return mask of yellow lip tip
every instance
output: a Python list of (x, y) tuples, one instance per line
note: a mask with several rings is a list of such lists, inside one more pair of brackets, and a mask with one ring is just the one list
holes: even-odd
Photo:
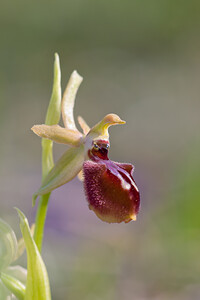
[(134, 214), (130, 216), (131, 220), (136, 221), (137, 220), (137, 216)]

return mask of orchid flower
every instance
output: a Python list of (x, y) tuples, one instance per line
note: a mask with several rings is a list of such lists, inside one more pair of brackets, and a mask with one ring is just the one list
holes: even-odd
[(112, 162), (108, 157), (109, 145), (109, 137), (108, 128), (113, 125), (123, 124), (125, 123), (117, 114), (107, 114), (101, 121), (91, 128), (87, 124), (82, 117), (78, 117), (79, 124), (83, 132), (80, 132), (77, 128), (74, 119), (73, 111), (76, 94), (83, 78), (74, 70), (71, 76), (63, 96), (61, 106), (62, 116), (64, 127), (57, 125), (36, 125), (32, 127), (33, 132), (42, 138), (49, 139), (57, 143), (67, 144), (70, 147), (57, 162), (44, 179), (40, 188), (33, 196), (33, 202), (35, 202), (38, 196), (46, 194), (71, 180), (76, 176), (83, 177), (85, 193), (88, 201), (89, 207), (103, 221), (110, 223), (130, 222), (131, 220), (135, 220), (139, 210), (140, 200), (139, 191), (133, 178), (133, 172), (134, 168), (132, 164)]

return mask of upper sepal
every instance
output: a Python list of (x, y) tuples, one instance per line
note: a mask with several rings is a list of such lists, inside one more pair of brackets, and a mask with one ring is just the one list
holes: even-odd
[(74, 119), (74, 114), (73, 112), (76, 95), (80, 85), (83, 79), (77, 72), (78, 71), (73, 71), (73, 72), (70, 77), (69, 81), (63, 95), (62, 104), (62, 114), (63, 122), (66, 128), (68, 129), (77, 131), (77, 130)]

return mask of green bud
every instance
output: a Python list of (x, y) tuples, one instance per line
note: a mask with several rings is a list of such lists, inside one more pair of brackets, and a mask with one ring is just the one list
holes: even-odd
[(25, 296), (25, 285), (20, 282), (19, 280), (14, 277), (7, 274), (3, 272), (1, 274), (1, 279), (3, 283), (7, 288), (10, 291), (20, 300), (23, 300)]
[(4, 270), (4, 273), (13, 277), (20, 281), (23, 285), (26, 285), (27, 275), (27, 270), (21, 266), (17, 265), (13, 266), (10, 266)]
[(4, 269), (5, 268), (10, 265), (11, 262), (15, 259), (17, 252), (17, 240), (14, 232), (10, 226), (5, 222), (1, 219), (0, 220), (0, 270)]

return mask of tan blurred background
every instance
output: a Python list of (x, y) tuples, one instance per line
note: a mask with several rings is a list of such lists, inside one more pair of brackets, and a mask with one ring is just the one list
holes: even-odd
[[(62, 71), (62, 84), (63, 90), (71, 73), (75, 68), (84, 78), (76, 101), (75, 116), (82, 115), (87, 121), (89, 125), (93, 125), (107, 113), (115, 112), (128, 122), (125, 126), (111, 128), (111, 142), (110, 159), (122, 162), (132, 162), (135, 166), (135, 178), (141, 193), (141, 210), (137, 222), (110, 225), (102, 222), (88, 209), (81, 183), (76, 179), (52, 193), (47, 220), (45, 235), (43, 254), (50, 275), (53, 299), (86, 300), (169, 300), (193, 300), (200, 299), (200, 157), (199, 114), (200, 110), (200, 1), (157, 0), (91, 1), (87, 0), (29, 1), (2, 1), (0, 12), (0, 160), (0, 216), (11, 225), (20, 237), (19, 221), (13, 207), (17, 206), (25, 212), (32, 223), (36, 212), (31, 206), (31, 195), (40, 186), (41, 172), (40, 166), (41, 154), (40, 139), (30, 131), (31, 125), (43, 123), (51, 92), (54, 52), (59, 52)], [(64, 151), (65, 147), (56, 144), (55, 153), (56, 160)], [(21, 263), (25, 263), (25, 255)]]

